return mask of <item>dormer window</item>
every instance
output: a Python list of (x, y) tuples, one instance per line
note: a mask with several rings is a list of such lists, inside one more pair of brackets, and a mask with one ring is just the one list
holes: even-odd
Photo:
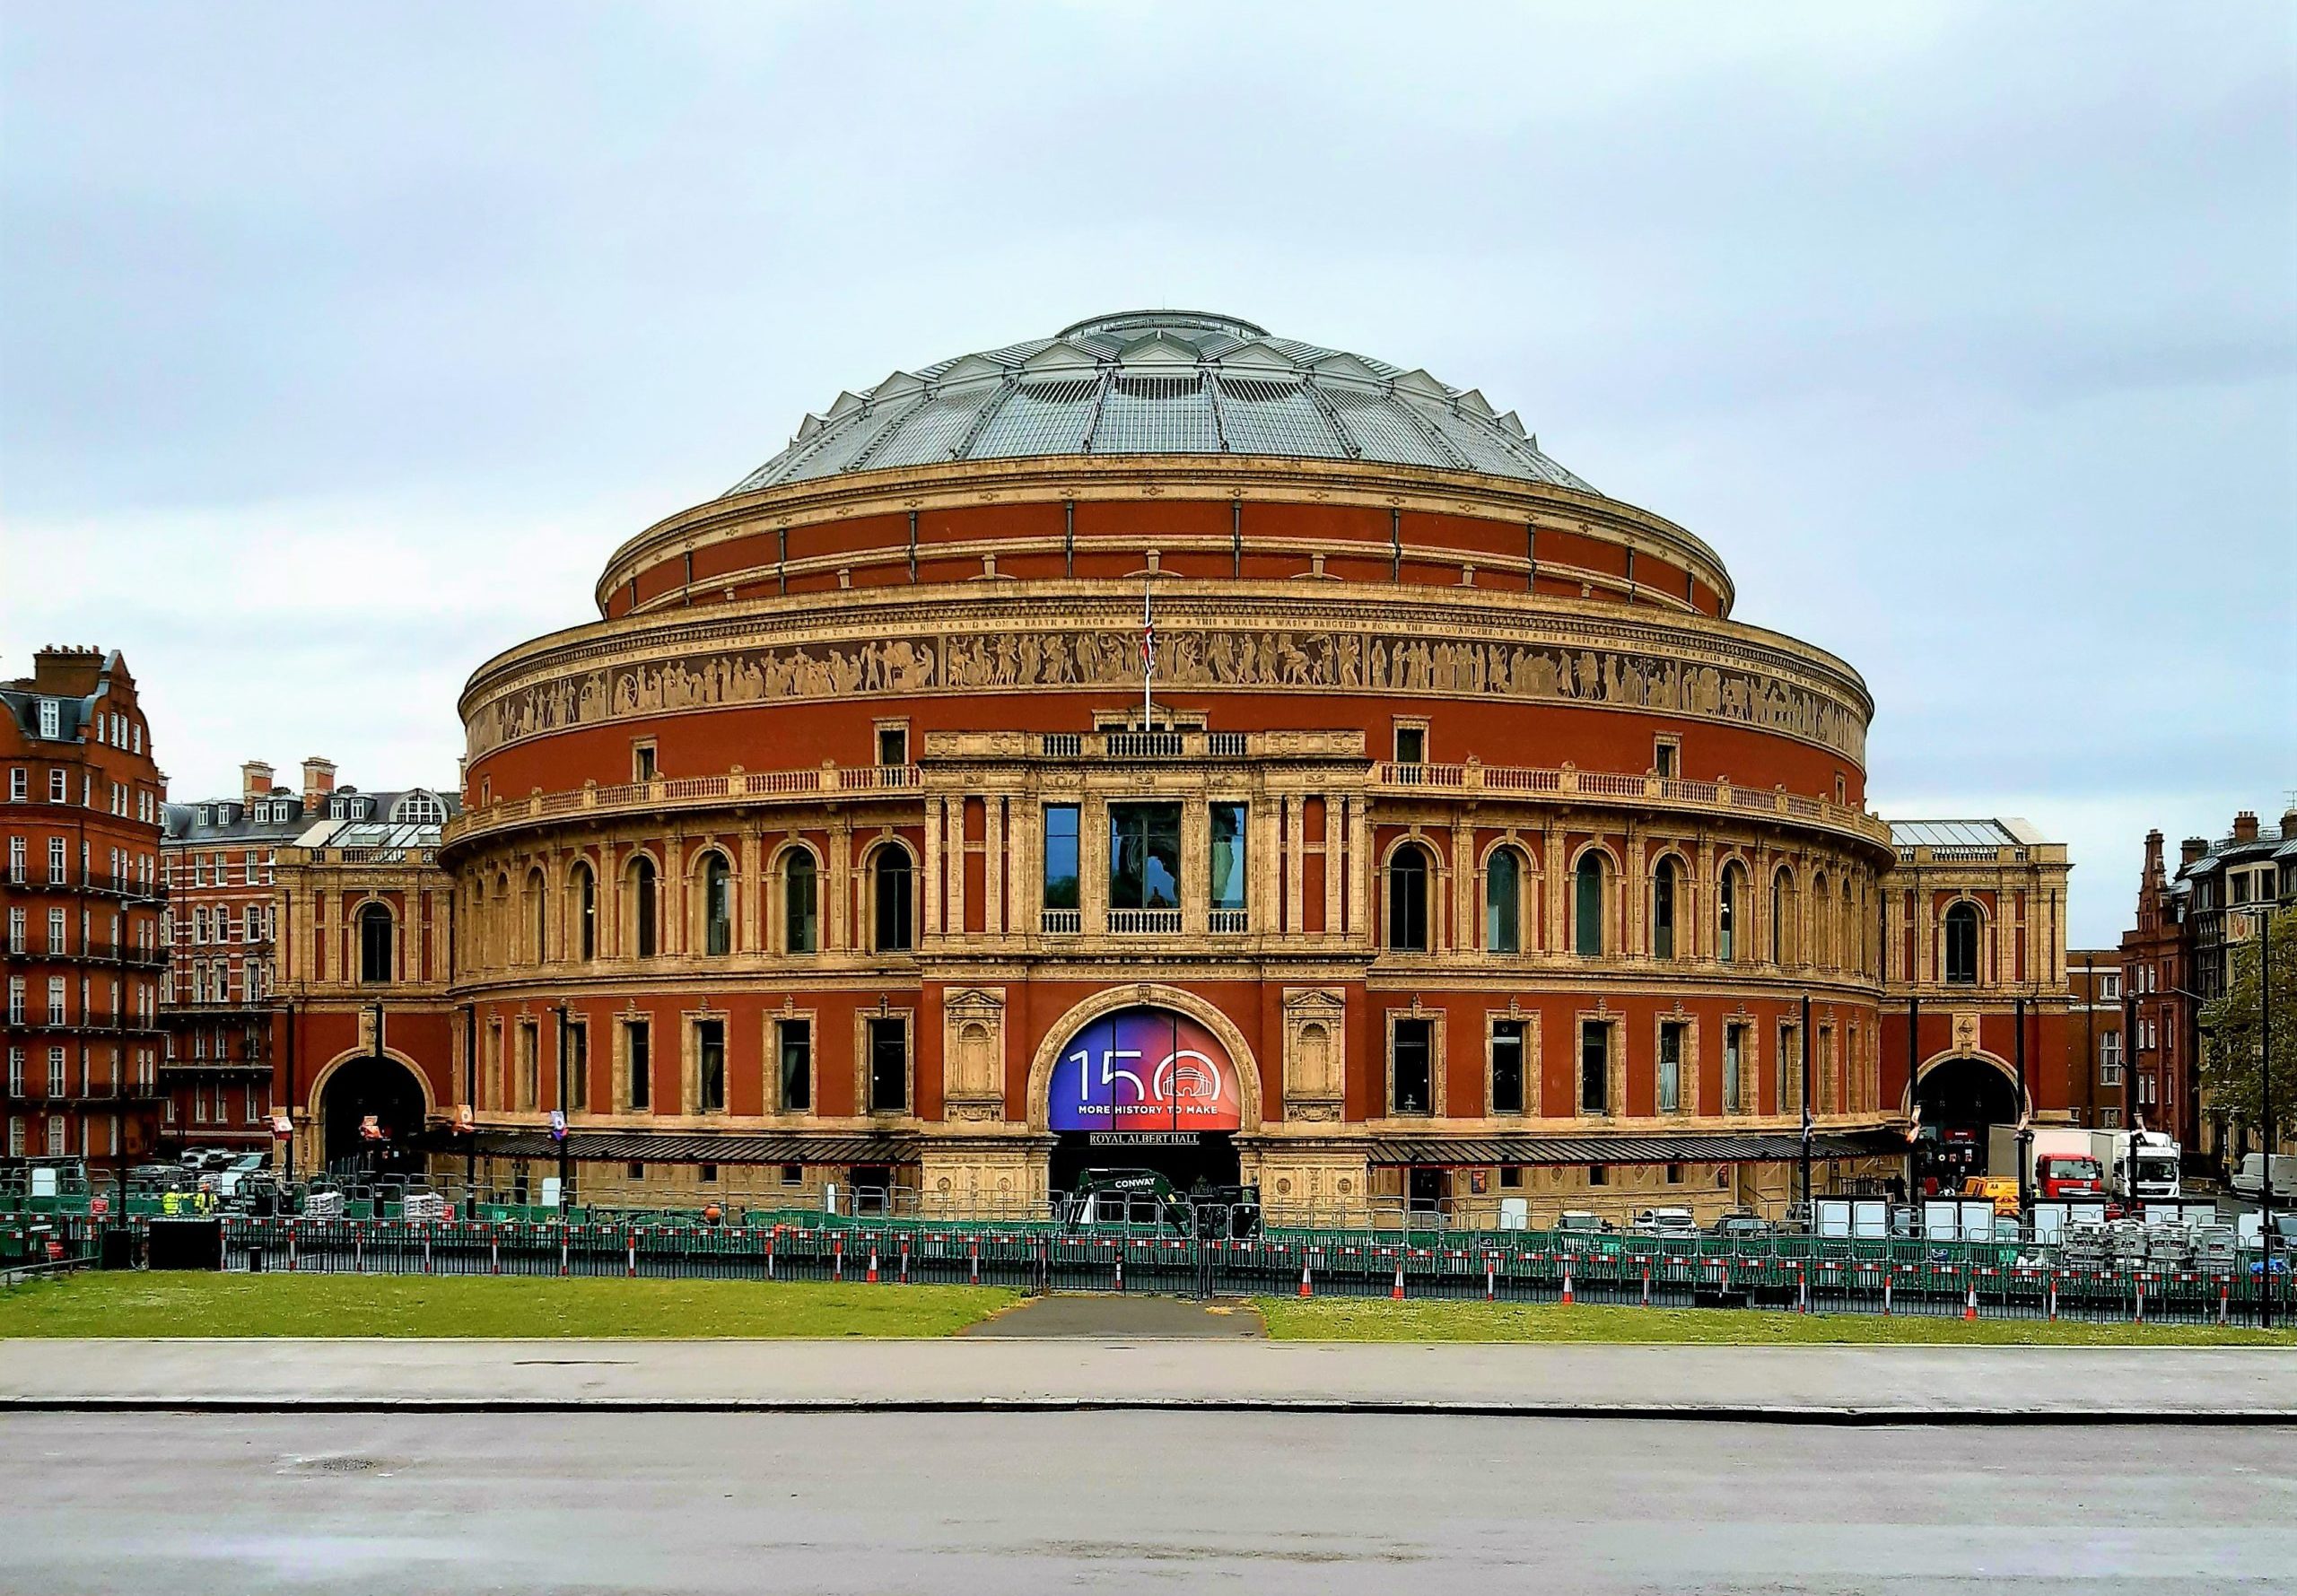
[(61, 708), (59, 701), (52, 698), (44, 698), (39, 701), (38, 712), (40, 737), (46, 739), (58, 739), (61, 735)]
[(203, 805), (198, 807), (198, 824), (203, 827), (211, 826), (214, 823), (214, 811), (212, 806)]

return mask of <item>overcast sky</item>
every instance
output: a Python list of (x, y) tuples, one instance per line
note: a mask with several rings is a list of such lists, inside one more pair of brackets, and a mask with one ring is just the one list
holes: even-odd
[(1891, 815), (2022, 815), (2074, 848), (2076, 938), (2109, 943), (2127, 919), (2144, 831), (2223, 833), (2240, 807), (2276, 817), (2297, 779), (2297, 10), (2285, 4), (1720, 6), (967, 6), (37, 4), (0, 7), (0, 666), (15, 675), (45, 641), (120, 647), (141, 681), (176, 798), (235, 791), (240, 760), (328, 754), (367, 788), (452, 782), (460, 684), (493, 650), (591, 615), (591, 583), (620, 539), (742, 477), (843, 387), (1134, 305), (1211, 308), (1480, 388), (1598, 488), (1678, 520), (1717, 547), (1739, 580), (1739, 615), (1840, 652), (1873, 687), (1873, 797)]

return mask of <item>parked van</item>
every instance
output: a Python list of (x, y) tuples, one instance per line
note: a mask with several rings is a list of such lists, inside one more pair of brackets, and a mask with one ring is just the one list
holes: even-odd
[(1967, 1177), (1962, 1184), (1961, 1196), (1966, 1199), (1992, 1201), (1997, 1217), (2017, 1218), (2020, 1214), (2020, 1182), (2014, 1175), (1986, 1175)]
[[(2244, 1156), (2239, 1169), (2231, 1177), (2231, 1184), (2235, 1191), (2246, 1197), (2258, 1198), (2262, 1195), (2266, 1155), (2253, 1152)], [(2277, 1204), (2285, 1198), (2297, 1203), (2297, 1155), (2274, 1155), (2271, 1169), (2272, 1182)]]

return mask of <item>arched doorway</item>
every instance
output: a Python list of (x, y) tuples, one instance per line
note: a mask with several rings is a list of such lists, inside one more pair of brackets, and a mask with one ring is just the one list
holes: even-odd
[(2021, 1114), (2018, 1088), (2004, 1070), (1988, 1060), (1970, 1055), (1939, 1059), (1922, 1072), (1913, 1097), (1921, 1115), (1915, 1173), (1924, 1193), (1935, 1195), (1956, 1190), (1964, 1178), (1987, 1172), (1988, 1135), (1996, 1124), (2015, 1123)]
[[(423, 1087), (410, 1068), (394, 1058), (362, 1055), (346, 1060), (331, 1071), (320, 1087), (319, 1106), (324, 1165), (331, 1171), (362, 1171), (369, 1173), (420, 1172), (425, 1160), (414, 1145), (425, 1122), (426, 1101)], [(371, 1116), (381, 1137), (378, 1139), (363, 1135), (364, 1121)]]
[(1049, 1171), (1053, 1191), (1071, 1191), (1087, 1169), (1148, 1170), (1161, 1175), (1178, 1191), (1237, 1184), (1241, 1166), (1234, 1136), (1243, 1124), (1242, 1086), (1227, 1046), (1201, 1020), (1171, 1007), (1138, 1003), (1085, 1019), (1066, 1037), (1052, 1061), (1046, 1088), (1047, 1127), (1056, 1138)]

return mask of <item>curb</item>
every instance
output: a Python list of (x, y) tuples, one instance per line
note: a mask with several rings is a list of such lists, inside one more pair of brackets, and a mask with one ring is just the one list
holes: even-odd
[(1663, 1404), (1480, 1403), (1374, 1400), (1023, 1398), (796, 1400), (599, 1398), (530, 1400), (411, 1398), (212, 1399), (0, 1396), (0, 1413), (131, 1413), (261, 1416), (314, 1414), (563, 1414), (567, 1413), (799, 1415), (846, 1414), (1044, 1414), (1114, 1412), (1195, 1412), (1702, 1422), (1846, 1427), (2109, 1426), (2272, 1427), (2297, 1425), (2297, 1408), (2220, 1408), (2201, 1410), (1866, 1408), (1766, 1404), (1671, 1405)]

